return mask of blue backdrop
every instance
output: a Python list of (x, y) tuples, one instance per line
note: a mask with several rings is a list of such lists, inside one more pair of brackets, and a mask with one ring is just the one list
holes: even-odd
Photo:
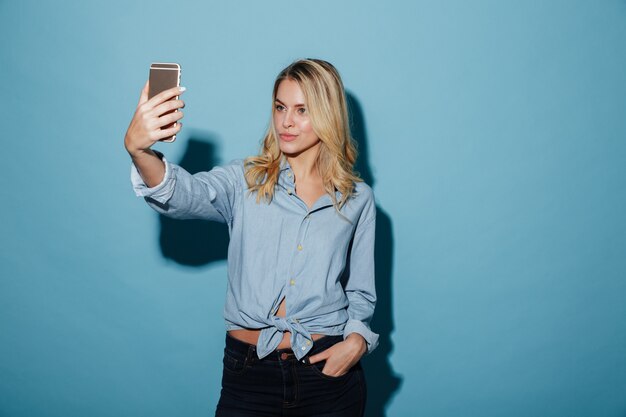
[(379, 302), (373, 328), (382, 335), (380, 348), (365, 361), (369, 386), (368, 417), (394, 416), (624, 416), (626, 412), (626, 30), (626, 4), (623, 0), (530, 2), (489, 0), (424, 2), (157, 1), (0, 1), (0, 77), (3, 159), (0, 248), (0, 416), (211, 416), (219, 395), (224, 328), (221, 316), (226, 286), (226, 230), (213, 224), (175, 222), (161, 218), (133, 194), (129, 180), (130, 162), (122, 141), (152, 61), (181, 62), (186, 105), (183, 131), (175, 143), (156, 146), (171, 160), (195, 171), (255, 153), (268, 122), (272, 81), (281, 68), (299, 57), (319, 57), (333, 62), (342, 73), (351, 103), (355, 134), (362, 150), (358, 168), (375, 190), (379, 211), (376, 260)]

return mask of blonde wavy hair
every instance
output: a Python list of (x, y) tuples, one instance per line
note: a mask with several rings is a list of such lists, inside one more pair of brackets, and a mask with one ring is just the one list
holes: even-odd
[[(279, 73), (274, 84), (272, 98), (272, 112), (275, 112), (274, 105), (278, 88), (282, 81), (288, 79), (297, 82), (303, 93), (312, 124), (313, 130), (321, 142), (316, 162), (317, 168), (322, 178), (325, 190), (330, 196), (336, 209), (340, 209), (354, 193), (355, 183), (363, 181), (353, 169), (357, 156), (356, 144), (350, 133), (347, 104), (343, 84), (339, 74), (335, 67), (328, 62), (317, 59), (303, 59), (294, 62)], [(281, 162), (285, 156), (281, 153), (273, 117), (270, 117), (270, 124), (264, 137), (259, 155), (245, 158), (245, 176), (250, 192), (257, 192), (257, 202), (263, 199), (269, 203), (273, 198), (280, 171)], [(337, 200), (335, 192), (341, 192), (341, 198)]]

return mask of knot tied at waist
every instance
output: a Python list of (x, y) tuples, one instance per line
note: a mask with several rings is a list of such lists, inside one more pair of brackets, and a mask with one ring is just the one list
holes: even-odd
[(312, 347), (312, 335), (300, 324), (299, 319), (274, 316), (267, 319), (265, 322), (269, 327), (263, 329), (260, 333), (257, 345), (257, 354), (260, 359), (268, 355), (276, 349), (282, 340), (284, 332), (291, 332), (290, 338), (291, 348), (298, 360), (305, 356)]

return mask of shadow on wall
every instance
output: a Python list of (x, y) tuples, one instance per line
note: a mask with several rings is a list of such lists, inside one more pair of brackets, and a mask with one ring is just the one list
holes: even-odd
[[(375, 351), (363, 358), (364, 368), (368, 385), (368, 392), (365, 416), (370, 417), (386, 417), (385, 410), (393, 397), (399, 391), (403, 379), (393, 371), (389, 360), (393, 347), (391, 340), (391, 334), (394, 329), (392, 302), (392, 291), (394, 242), (391, 219), (381, 206), (377, 204), (375, 255), (375, 263), (377, 302), (374, 317), (371, 324), (372, 330), (379, 334), (379, 346)], [(375, 190), (375, 181), (369, 163), (369, 158), (367, 144), (367, 135), (361, 106), (355, 96), (347, 91), (347, 99), (350, 113), (352, 134), (358, 145), (359, 154), (355, 170), (360, 174), (361, 178)]]
[[(202, 266), (217, 261), (226, 260), (229, 240), (228, 228), (225, 224), (203, 220), (179, 220), (170, 218), (160, 214), (160, 245), (163, 256), (180, 264), (188, 266)], [(192, 174), (208, 170), (221, 163), (216, 154), (215, 144), (218, 138), (210, 134), (204, 135), (194, 133), (189, 140), (185, 153), (179, 165)]]
[[(370, 327), (380, 335), (378, 348), (370, 355), (363, 358), (364, 367), (368, 384), (367, 408), (365, 415), (369, 417), (386, 417), (385, 409), (401, 386), (402, 378), (393, 372), (389, 359), (393, 346), (391, 342), (391, 334), (394, 329), (392, 302), (392, 273), (394, 244), (391, 219), (381, 206), (377, 205), (375, 257), (377, 300), (376, 312)], [(186, 266), (201, 266), (226, 259), (229, 237), (227, 226), (223, 224), (201, 220), (176, 220), (160, 215), (160, 246), (164, 257)], [(221, 163), (216, 154), (215, 144), (218, 138), (210, 134), (199, 134), (195, 131), (189, 139), (187, 149), (179, 165), (191, 173), (208, 170)], [(367, 184), (375, 190), (375, 181), (368, 163), (367, 136), (361, 107), (354, 95), (347, 93), (353, 136), (358, 144), (359, 154), (356, 169)]]

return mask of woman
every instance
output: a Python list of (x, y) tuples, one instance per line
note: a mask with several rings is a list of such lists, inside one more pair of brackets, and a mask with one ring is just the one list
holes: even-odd
[(183, 100), (169, 100), (183, 92), (184, 88), (172, 88), (148, 100), (146, 84), (125, 138), (125, 146), (133, 161), (131, 176), (136, 193), (159, 213), (176, 218), (202, 218), (226, 223), (229, 227), (228, 284), (224, 315), (227, 330), (221, 393), (216, 416), (317, 416), (363, 416), (366, 388), (360, 358), (377, 347), (378, 337), (369, 327), (375, 304), (373, 251), (376, 212), (372, 191), (353, 171), (357, 151), (350, 135), (345, 94), (340, 76), (329, 62), (313, 59), (295, 61), (279, 74), (274, 84), (272, 118), (263, 142), (260, 155), (192, 175), (149, 148), (158, 140), (179, 132), (181, 124), (164, 130), (160, 128), (183, 118), (183, 112), (167, 113), (184, 106)]

